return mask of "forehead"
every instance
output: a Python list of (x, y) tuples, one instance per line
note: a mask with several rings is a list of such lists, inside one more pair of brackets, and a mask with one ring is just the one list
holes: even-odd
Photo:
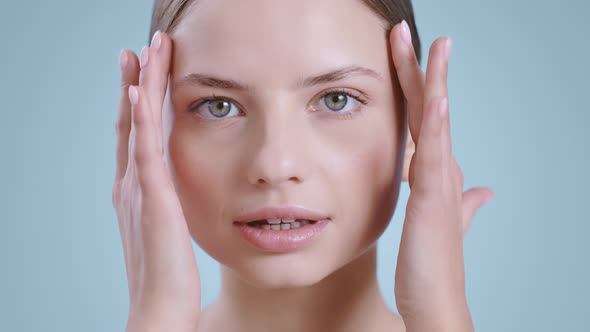
[(387, 65), (387, 36), (380, 18), (359, 0), (199, 0), (186, 14), (172, 35), (175, 43), (173, 66), (173, 75), (180, 76), (192, 71), (206, 71), (230, 75), (248, 75), (249, 80), (270, 80), (290, 84), (292, 76), (324, 71), (328, 68), (335, 68), (356, 64), (369, 66), (382, 71)]

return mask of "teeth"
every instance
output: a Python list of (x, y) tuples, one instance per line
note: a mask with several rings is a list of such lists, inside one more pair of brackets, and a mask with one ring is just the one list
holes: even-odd
[[(274, 219), (263, 220), (258, 222), (253, 222), (249, 225), (256, 227), (268, 230), (286, 230), (299, 228), (312, 223), (312, 222), (308, 220), (296, 219), (283, 219), (278, 218)], [(260, 223), (265, 221), (268, 223)]]
[(279, 218), (275, 218), (273, 219), (269, 219), (263, 220), (261, 221), (265, 221), (269, 224), (275, 224), (288, 223), (292, 223), (297, 220), (302, 221), (302, 220), (291, 218), (285, 218), (283, 219)]

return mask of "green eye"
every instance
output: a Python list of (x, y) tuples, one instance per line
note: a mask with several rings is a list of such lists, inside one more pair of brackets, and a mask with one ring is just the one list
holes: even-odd
[(216, 117), (223, 117), (227, 115), (231, 110), (232, 108), (230, 103), (222, 99), (215, 99), (217, 100), (212, 100), (208, 102), (208, 108), (210, 113)]
[(340, 93), (329, 93), (324, 96), (325, 102), (329, 109), (333, 111), (339, 111), (344, 108), (347, 104), (348, 100), (348, 96), (346, 94)]

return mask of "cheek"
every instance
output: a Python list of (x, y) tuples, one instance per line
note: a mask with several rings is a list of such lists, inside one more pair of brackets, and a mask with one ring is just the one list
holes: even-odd
[(213, 237), (206, 235), (217, 234), (233, 222), (225, 211), (230, 208), (226, 205), (231, 204), (231, 199), (228, 200), (226, 189), (229, 185), (228, 181), (231, 177), (231, 162), (227, 159), (228, 155), (223, 153), (204, 138), (195, 136), (192, 130), (185, 128), (176, 128), (171, 132), (169, 144), (169, 154), (174, 181), (190, 232), (194, 240), (204, 249), (208, 252), (219, 252), (217, 246), (219, 242)]
[(350, 120), (350, 127), (345, 130), (341, 127), (330, 132), (324, 130), (325, 135), (330, 134), (330, 138), (326, 137), (324, 141), (330, 141), (329, 145), (324, 146), (322, 153), (326, 162), (322, 176), (330, 179), (330, 191), (336, 195), (334, 201), (338, 205), (339, 217), (346, 226), (345, 234), (341, 234), (349, 244), (356, 243), (350, 250), (359, 250), (372, 242), (384, 231), (392, 216), (399, 184), (395, 177), (399, 171), (397, 161), (400, 155), (399, 146), (400, 140), (398, 126), (399, 121), (395, 119), (392, 111), (389, 115), (383, 111), (381, 115), (355, 122)]
[(390, 182), (395, 172), (395, 161), (398, 153), (399, 137), (398, 122), (394, 116), (394, 112), (390, 112), (375, 109), (371, 114), (357, 120), (343, 120), (348, 123), (322, 128), (316, 132), (321, 132), (321, 137), (316, 138), (322, 148), (321, 154), (327, 163), (323, 168), (326, 173), (338, 174), (334, 180), (341, 186), (357, 188), (356, 193), (367, 194), (373, 198), (383, 185)]
[(348, 212), (370, 221), (378, 219), (384, 207), (376, 203), (385, 201), (391, 198), (391, 192), (395, 184), (395, 144), (395, 140), (391, 138), (383, 141), (375, 140), (361, 147), (363, 149), (351, 154), (347, 159), (342, 161), (347, 165), (346, 174), (342, 174), (341, 179), (343, 188), (340, 192), (344, 193), (347, 197), (343, 197), (342, 202), (348, 202), (347, 208), (357, 210)]

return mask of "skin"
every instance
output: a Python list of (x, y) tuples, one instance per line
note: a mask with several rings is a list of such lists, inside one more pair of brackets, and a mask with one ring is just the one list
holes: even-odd
[[(202, 1), (192, 8), (172, 35), (157, 33), (151, 47), (143, 49), (140, 59), (125, 49), (121, 57), (123, 88), (117, 126), (117, 171), (113, 187), (113, 204), (117, 211), (125, 255), (130, 293), (130, 309), (127, 330), (228, 331), (470, 331), (474, 329), (466, 302), (462, 245), (463, 235), (478, 208), (493, 195), (488, 188), (476, 188), (464, 193), (462, 172), (452, 156), (448, 107), (447, 70), (451, 40), (441, 37), (432, 45), (426, 76), (421, 72), (402, 24), (387, 32), (376, 15), (357, 1), (258, 1)], [(232, 224), (240, 214), (266, 205), (294, 204), (329, 214), (332, 220), (320, 240), (302, 250), (283, 254), (263, 253), (242, 241)], [(401, 178), (408, 179), (411, 189), (396, 270), (396, 303), (401, 317), (387, 310), (376, 280), (376, 242), (387, 226), (395, 209)], [(209, 254), (222, 264), (222, 288), (219, 298), (201, 313), (199, 275), (191, 245), (191, 237)], [(301, 89), (293, 88), (299, 80), (353, 64), (372, 69), (379, 78), (360, 75)], [(320, 97), (338, 87), (364, 97), (366, 106), (349, 97), (349, 104), (361, 110), (340, 118)], [(201, 73), (243, 82), (252, 90), (238, 91), (180, 82), (190, 73)], [(226, 98), (239, 108), (225, 118), (213, 118), (205, 103), (196, 113), (187, 111), (212, 94)], [(407, 128), (403, 117), (406, 98), (410, 138), (406, 142)]]

